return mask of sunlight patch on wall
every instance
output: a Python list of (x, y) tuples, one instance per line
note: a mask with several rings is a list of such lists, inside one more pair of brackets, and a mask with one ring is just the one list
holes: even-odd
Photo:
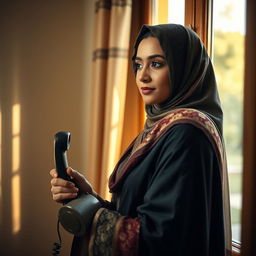
[(12, 231), (15, 235), (20, 229), (20, 175), (17, 174), (12, 177)]
[(14, 136), (18, 136), (20, 132), (20, 104), (16, 104), (13, 106), (12, 115), (12, 135)]
[(12, 183), (11, 181), (12, 189), (12, 231), (15, 235), (20, 229), (20, 176), (19, 172), (20, 166), (20, 104), (16, 104), (13, 106), (12, 113), (12, 175)]
[(13, 173), (17, 172), (19, 170), (20, 164), (20, 137), (18, 136), (14, 136), (12, 142), (12, 169)]

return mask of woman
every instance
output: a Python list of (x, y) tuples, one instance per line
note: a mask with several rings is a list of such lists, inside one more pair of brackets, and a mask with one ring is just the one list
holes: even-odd
[[(154, 26), (143, 26), (136, 41), (133, 59), (133, 65), (136, 78), (136, 83), (146, 106), (147, 118), (144, 129), (131, 144), (118, 163), (109, 180), (109, 188), (113, 195), (111, 205), (103, 202), (103, 207), (97, 212), (94, 218), (90, 238), (89, 248), (91, 255), (159, 255), (185, 256), (189, 255), (206, 256), (218, 256), (229, 255), (231, 246), (228, 190), (226, 172), (225, 154), (222, 141), (222, 114), (212, 64), (201, 41), (193, 31), (180, 25), (167, 24)], [(78, 189), (71, 183), (57, 178), (56, 171), (52, 169), (52, 194), (55, 201), (76, 197), (78, 190), (98, 196), (89, 183), (80, 173), (68, 168), (67, 173), (75, 179), (78, 185)]]

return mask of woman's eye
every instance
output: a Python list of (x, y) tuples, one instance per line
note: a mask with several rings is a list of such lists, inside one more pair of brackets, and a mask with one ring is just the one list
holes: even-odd
[(135, 63), (136, 70), (141, 69), (142, 69), (142, 64), (138, 63)]
[(153, 61), (151, 64), (152, 67), (157, 68), (161, 68), (163, 65), (163, 63), (157, 61)]

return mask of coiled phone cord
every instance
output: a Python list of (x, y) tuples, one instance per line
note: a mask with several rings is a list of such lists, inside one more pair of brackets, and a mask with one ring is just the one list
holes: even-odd
[(60, 225), (59, 225), (60, 223), (58, 219), (57, 224), (57, 231), (59, 242), (55, 242), (53, 245), (52, 254), (52, 256), (56, 256), (60, 254), (61, 244), (62, 242), (60, 232)]

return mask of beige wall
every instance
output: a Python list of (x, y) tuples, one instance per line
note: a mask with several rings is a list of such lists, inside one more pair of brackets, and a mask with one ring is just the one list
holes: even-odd
[[(71, 147), (69, 153), (69, 163), (73, 168), (81, 170), (86, 169), (86, 144), (88, 133), (87, 129), (89, 105), (87, 97), (90, 86), (92, 33), (93, 29), (94, 0), (39, 0), (33, 1), (21, 0), (11, 0), (0, 3), (0, 122), (1, 133), (0, 202), (0, 255), (6, 256), (35, 255), (42, 256), (51, 255), (52, 243), (57, 240), (56, 225), (56, 215), (59, 206), (51, 200), (49, 170), (54, 167), (53, 150), (53, 135), (60, 130), (66, 130), (72, 133)], [(61, 255), (69, 255), (71, 236), (62, 230), (64, 243)], [(12, 109), (15, 104), (16, 115), (13, 121)], [(87, 173), (89, 180), (91, 174)]]

